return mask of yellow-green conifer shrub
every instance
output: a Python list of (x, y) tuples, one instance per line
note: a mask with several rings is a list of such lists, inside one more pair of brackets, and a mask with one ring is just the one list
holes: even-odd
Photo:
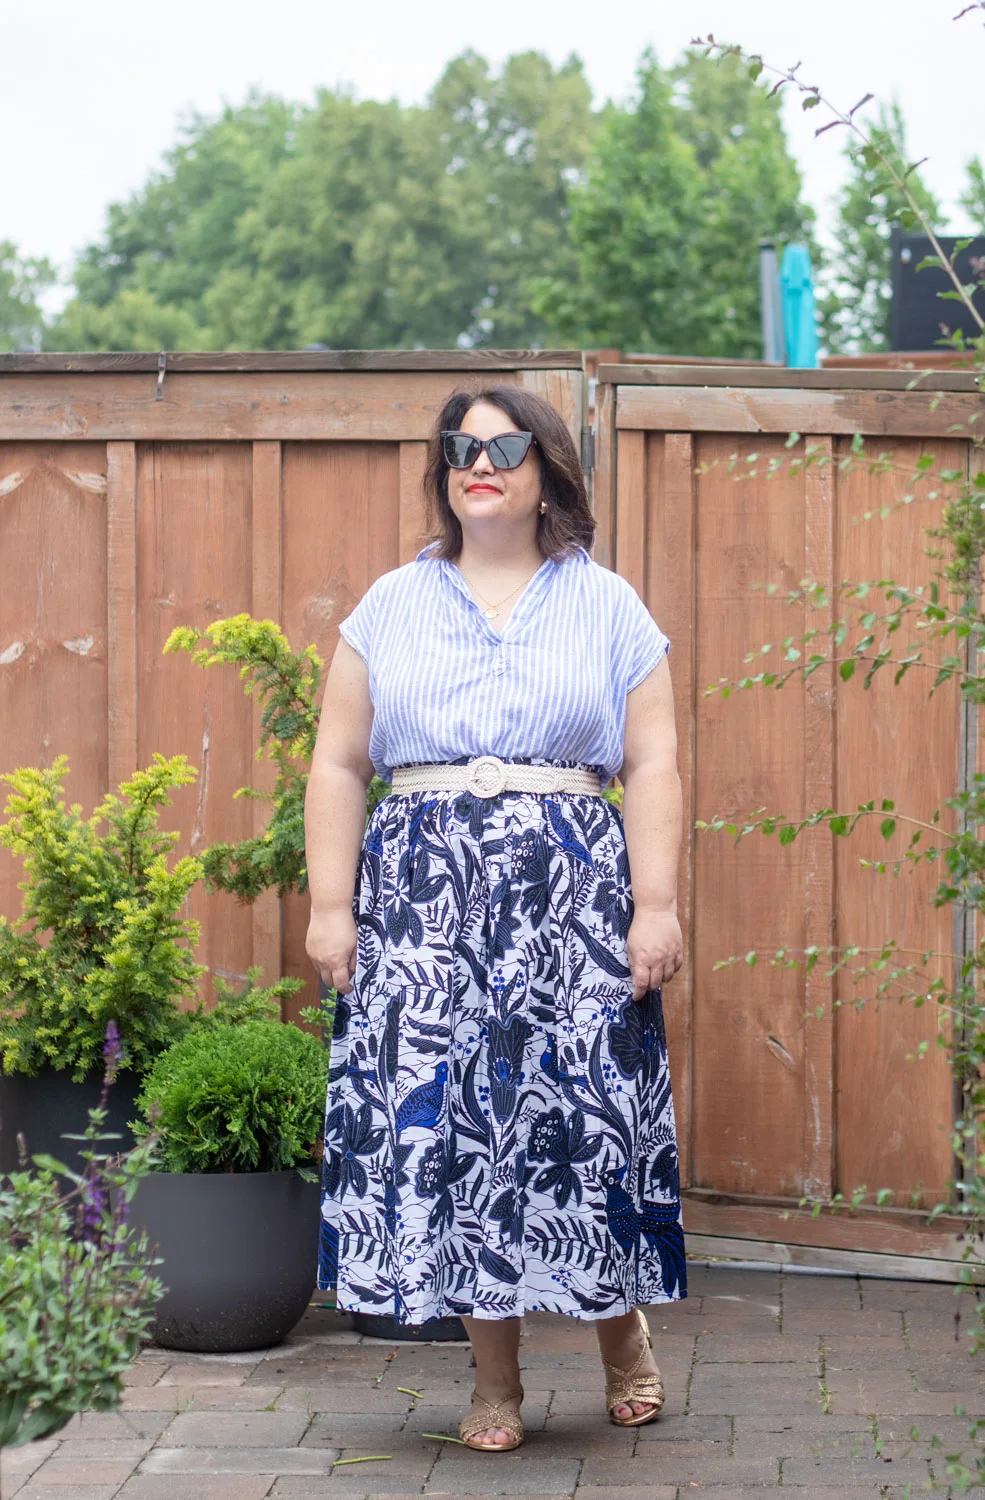
[(10, 786), (0, 842), (24, 862), (23, 911), (16, 923), (0, 918), (0, 1059), (4, 1071), (34, 1074), (47, 1064), (82, 1078), (99, 1067), (108, 1022), (117, 1023), (122, 1049), (120, 1067), (145, 1072), (156, 1055), (180, 1036), (190, 1023), (180, 1004), (194, 998), (202, 967), (193, 959), (199, 924), (180, 915), (185, 899), (202, 874), (201, 861), (187, 856), (169, 864), (168, 854), (180, 835), (158, 829), (160, 810), (170, 804), (173, 792), (195, 780), (196, 772), (182, 755), (168, 759), (158, 753), (149, 767), (137, 771), (86, 818), (79, 804), (66, 805), (62, 787), (70, 765), (63, 755), (49, 769), (26, 767), (0, 776)]

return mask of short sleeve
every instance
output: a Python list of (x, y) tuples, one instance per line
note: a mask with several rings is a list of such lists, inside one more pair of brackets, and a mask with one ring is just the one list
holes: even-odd
[(629, 588), (624, 598), (621, 649), (627, 694), (639, 685), (652, 672), (669, 650), (670, 642), (658, 626), (635, 591)]
[(379, 602), (378, 590), (373, 584), (354, 609), (339, 625), (340, 634), (350, 647), (356, 651), (368, 666), (370, 665), (373, 636)]

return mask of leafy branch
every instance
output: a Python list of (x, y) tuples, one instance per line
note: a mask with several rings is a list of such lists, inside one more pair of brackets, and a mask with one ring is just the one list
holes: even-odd
[[(244, 692), (260, 702), (260, 736), (256, 759), (272, 759), (277, 767), (275, 786), (270, 792), (243, 786), (234, 795), (270, 802), (271, 814), (263, 833), (236, 843), (216, 843), (201, 855), (207, 886), (229, 892), (249, 903), (271, 887), (281, 896), (292, 890), (303, 894), (307, 889), (304, 837), (304, 804), (308, 773), (321, 714), (316, 702), (324, 664), (312, 644), (295, 654), (279, 626), (271, 620), (259, 621), (245, 613), (212, 623), (203, 634), (185, 626), (173, 631), (164, 646), (165, 653), (187, 652), (198, 667), (237, 665)], [(389, 788), (375, 776), (367, 792), (367, 815)]]
[[(976, 283), (963, 284), (941, 244), (932, 221), (912, 189), (910, 180), (924, 161), (907, 162), (881, 149), (861, 123), (860, 112), (875, 97), (867, 92), (848, 111), (832, 102), (817, 85), (808, 84), (799, 77), (801, 63), (785, 68), (766, 63), (761, 55), (747, 52), (740, 46), (720, 43), (710, 34), (692, 39), (692, 45), (702, 48), (705, 55), (720, 58), (733, 57), (747, 64), (750, 77), (755, 81), (764, 73), (776, 80), (768, 94), (775, 98), (788, 85), (802, 95), (802, 110), (809, 111), (822, 106), (832, 118), (815, 130), (815, 138), (835, 128), (845, 128), (858, 139), (862, 159), (868, 167), (882, 169), (908, 205), (905, 227), (920, 225), (930, 242), (934, 252), (917, 267), (933, 266), (945, 272), (952, 284), (952, 291), (939, 294), (944, 298), (961, 302), (981, 333), (985, 334), (985, 320), (973, 301)], [(966, 239), (955, 246), (955, 254), (968, 247), (972, 240)]]

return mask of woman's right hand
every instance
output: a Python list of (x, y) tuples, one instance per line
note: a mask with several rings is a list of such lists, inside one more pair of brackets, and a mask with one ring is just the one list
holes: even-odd
[(306, 951), (326, 985), (342, 994), (350, 993), (356, 965), (357, 930), (350, 907), (326, 910), (312, 911), (306, 938)]

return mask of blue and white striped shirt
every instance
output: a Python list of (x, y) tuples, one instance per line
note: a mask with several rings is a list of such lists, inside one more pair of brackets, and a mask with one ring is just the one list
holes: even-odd
[(431, 557), (426, 547), (415, 561), (379, 577), (339, 628), (344, 639), (367, 662), (374, 717), (368, 753), (377, 773), (388, 780), (395, 765), (450, 762), (463, 756), (496, 755), (502, 758), (559, 760), (600, 767), (607, 780), (622, 764), (627, 694), (655, 668), (670, 646), (630, 583), (594, 562), (582, 548), (560, 562), (547, 559), (524, 590), (499, 635), (484, 616), (454, 564)]

